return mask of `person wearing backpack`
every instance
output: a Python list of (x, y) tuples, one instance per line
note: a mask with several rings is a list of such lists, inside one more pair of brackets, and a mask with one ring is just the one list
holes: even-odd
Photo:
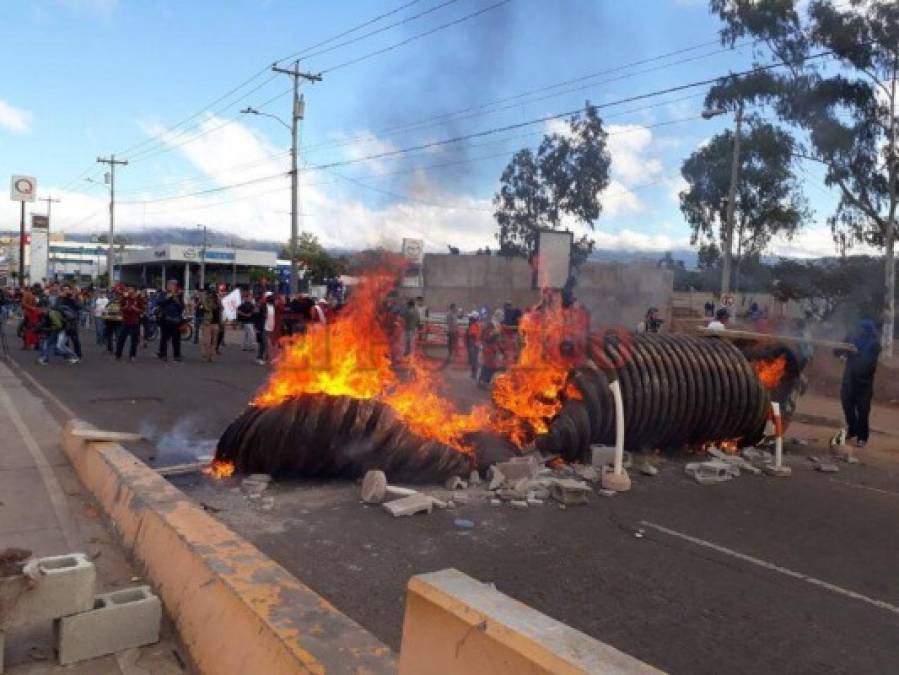
[(114, 346), (117, 340), (122, 321), (121, 304), (121, 299), (119, 293), (112, 289), (109, 294), (109, 300), (103, 310), (104, 333), (107, 351), (111, 355), (114, 351)]
[(82, 353), (79, 334), (79, 326), (82, 307), (81, 303), (76, 296), (72, 287), (66, 284), (62, 286), (61, 293), (56, 306), (62, 316), (64, 323), (64, 328), (58, 339), (63, 343), (68, 342), (71, 346), (72, 351), (76, 354), (77, 358), (82, 359)]
[(60, 341), (59, 338), (64, 329), (64, 321), (62, 315), (58, 309), (50, 306), (48, 298), (44, 297), (39, 301), (39, 307), (41, 314), (39, 329), (41, 336), (40, 348), (41, 354), (37, 362), (41, 365), (47, 365), (51, 351), (65, 358), (72, 364), (77, 364), (81, 360), (65, 344), (64, 340)]
[(167, 350), (168, 344), (171, 340), (174, 362), (181, 362), (181, 337), (180, 326), (184, 319), (184, 304), (183, 295), (178, 291), (177, 282), (170, 282), (167, 287), (165, 297), (157, 304), (156, 313), (160, 328), (160, 343), (157, 357), (163, 361), (167, 361)]

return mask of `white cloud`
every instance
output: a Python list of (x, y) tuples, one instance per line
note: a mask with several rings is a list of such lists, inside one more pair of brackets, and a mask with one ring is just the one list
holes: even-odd
[(0, 99), (0, 127), (5, 128), (16, 133), (26, 133), (31, 129), (32, 113), (15, 107)]
[[(344, 147), (344, 155), (346, 159), (355, 161), (367, 157), (395, 151), (399, 148), (391, 142), (380, 138), (368, 131), (363, 131), (352, 135), (353, 138), (366, 138), (364, 142), (348, 142)], [(384, 160), (368, 160), (364, 165), (372, 174), (380, 176), (386, 174), (389, 169), (389, 159), (385, 158)]]
[[(217, 230), (251, 238), (286, 241), (290, 230), (289, 160), (283, 148), (273, 145), (241, 122), (222, 126), (223, 119), (209, 116), (192, 136), (175, 134), (161, 137), (202, 176), (198, 179), (187, 179), (174, 175), (161, 187), (135, 191), (133, 173), (142, 164), (135, 162), (117, 176), (116, 230), (125, 233), (147, 226), (192, 227), (199, 222)], [(496, 245), (494, 235), (496, 228), (489, 199), (446, 193), (423, 173), (414, 176), (407, 199), (378, 209), (363, 202), (364, 188), (336, 180), (327, 171), (301, 173), (301, 229), (316, 234), (327, 247), (358, 248), (383, 245), (397, 250), (403, 237), (424, 238), (428, 250), (445, 251), (448, 244), (467, 250)], [(53, 208), (53, 216), (59, 228), (69, 232), (97, 231), (107, 228), (107, 191), (85, 184), (82, 192), (59, 192), (63, 202)], [(263, 178), (284, 173), (280, 178), (203, 195), (191, 195), (195, 192)], [(17, 223), (17, 210), (9, 206), (12, 202), (0, 202), (0, 216)], [(157, 136), (164, 130), (154, 125), (144, 125), (146, 133)], [(378, 181), (369, 177), (361, 181), (380, 188)], [(351, 176), (352, 169), (343, 168), (339, 173)], [(45, 189), (57, 195), (58, 189), (47, 185)], [(183, 198), (159, 200), (176, 195)]]
[[(798, 258), (814, 258), (840, 255), (837, 247), (833, 240), (831, 228), (821, 225), (815, 225), (798, 232), (790, 241), (784, 237), (778, 237), (772, 240), (767, 252), (771, 255)], [(866, 245), (856, 245), (846, 253), (857, 254), (879, 255), (882, 253), (879, 249)]]

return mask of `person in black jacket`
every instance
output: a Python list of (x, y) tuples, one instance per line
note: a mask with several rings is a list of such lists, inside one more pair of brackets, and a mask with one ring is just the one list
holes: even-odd
[(844, 373), (841, 388), (841, 400), (847, 425), (847, 440), (855, 439), (858, 447), (865, 447), (869, 437), (869, 417), (873, 392), (874, 378), (881, 349), (876, 324), (870, 318), (861, 321), (855, 333), (845, 339), (856, 347), (856, 351), (836, 350), (836, 354), (845, 361)]
[(160, 343), (157, 357), (163, 361), (167, 361), (167, 354), (168, 342), (172, 343), (174, 361), (181, 362), (181, 325), (184, 320), (184, 302), (183, 295), (178, 291), (177, 283), (171, 282), (167, 287), (164, 298), (157, 304), (155, 312), (160, 329)]

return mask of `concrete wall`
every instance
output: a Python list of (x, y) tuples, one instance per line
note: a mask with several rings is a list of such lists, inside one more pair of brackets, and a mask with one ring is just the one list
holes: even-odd
[(670, 304), (673, 291), (673, 272), (658, 268), (655, 264), (634, 262), (630, 263), (611, 263), (589, 262), (581, 267), (575, 292), (579, 301), (590, 313), (592, 329), (600, 326), (621, 325), (628, 329), (634, 329), (639, 321), (643, 319), (648, 308), (653, 305), (658, 308), (663, 319), (670, 321)]
[[(424, 289), (404, 289), (406, 296), (423, 295), (428, 306), (435, 311), (444, 311), (451, 302), (467, 310), (485, 305), (492, 309), (508, 302), (525, 309), (538, 301), (540, 292), (532, 287), (532, 268), (525, 259), (480, 255), (427, 254), (424, 261)], [(673, 289), (673, 273), (650, 264), (588, 262), (580, 269), (575, 295), (590, 313), (592, 326), (620, 324), (632, 329), (641, 320), (649, 306), (657, 306), (666, 319)]]

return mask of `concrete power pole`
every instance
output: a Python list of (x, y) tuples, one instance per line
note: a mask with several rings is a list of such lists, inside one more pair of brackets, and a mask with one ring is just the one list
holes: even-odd
[(736, 204), (736, 195), (739, 177), (741, 130), (743, 114), (743, 106), (741, 101), (738, 106), (736, 113), (735, 132), (730, 181), (728, 196), (722, 265), (722, 272), (721, 291), (722, 297), (730, 293), (731, 281), (732, 259), (735, 208)]
[(290, 75), (293, 81), (293, 101), (291, 131), (292, 140), (291, 151), (291, 228), (290, 249), (291, 269), (290, 292), (294, 296), (299, 290), (299, 275), (297, 257), (298, 222), (299, 212), (298, 152), (298, 122), (304, 118), (304, 99), (298, 95), (301, 80), (308, 80), (314, 82), (323, 80), (321, 75), (301, 72), (299, 68), (299, 61), (295, 61), (291, 69), (280, 68), (275, 65), (271, 66), (274, 72)]
[(48, 248), (48, 269), (47, 273), (49, 278), (55, 278), (50, 262), (53, 257), (49, 255), (50, 241), (51, 215), (51, 207), (53, 203), (60, 203), (60, 198), (53, 198), (52, 195), (47, 197), (39, 199), (39, 201), (47, 202), (47, 216), (48, 226), (47, 230)]
[(128, 160), (116, 160), (114, 154), (107, 159), (100, 157), (96, 158), (98, 163), (108, 164), (110, 167), (110, 194), (109, 219), (110, 225), (107, 256), (107, 287), (112, 288), (114, 276), (114, 259), (115, 255), (114, 250), (115, 222), (114, 210), (115, 200), (115, 169), (116, 165), (120, 165), (124, 166), (128, 164)]

